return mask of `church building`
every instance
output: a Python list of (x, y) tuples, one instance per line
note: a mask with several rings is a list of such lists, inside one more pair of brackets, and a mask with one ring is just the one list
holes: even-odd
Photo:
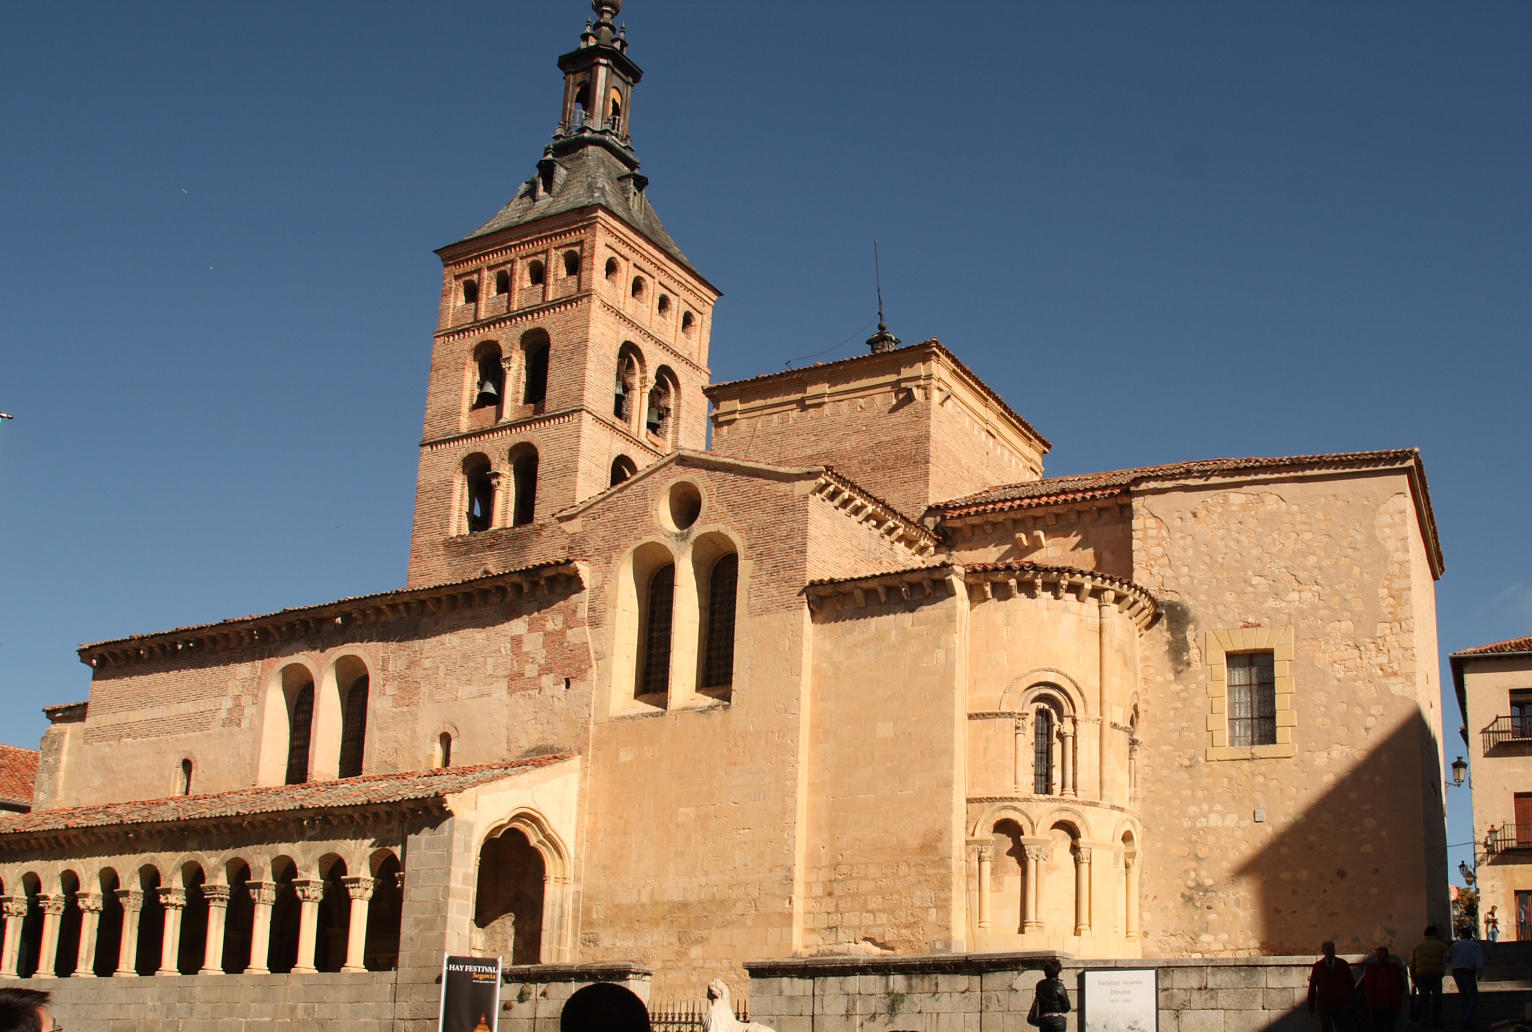
[(501, 955), (508, 966), (642, 965), (657, 999), (692, 998), (715, 976), (747, 988), (745, 963), (780, 958), (1057, 951), (1080, 957), (1240, 957), (1407, 944), (1448, 913), (1434, 584), (1444, 567), (1420, 454), (1412, 449), (1193, 461), (1054, 478), (1044, 475), (1050, 441), (938, 339), (905, 345), (883, 326), (857, 357), (722, 384), (709, 378), (716, 288), (667, 233), (650, 201), (631, 133), (641, 72), (616, 21), (621, 0), (594, 0), (595, 18), (563, 57), (557, 131), (508, 205), (443, 249), (439, 325), (432, 341), (407, 584), (395, 591), (83, 645), (90, 698), (50, 705), (31, 811), (0, 814), (0, 978), (217, 982), (237, 976), (373, 986), (399, 1028), (433, 1028), (443, 953)]

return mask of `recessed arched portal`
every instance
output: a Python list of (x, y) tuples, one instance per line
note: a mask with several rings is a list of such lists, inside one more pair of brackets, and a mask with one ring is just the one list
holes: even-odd
[(475, 948), (484, 956), (503, 955), (513, 964), (535, 964), (540, 962), (546, 868), (542, 857), (522, 831), (512, 827), (485, 842), (480, 852), (475, 914)]
[(625, 987), (609, 983), (597, 983), (576, 991), (565, 1004), (560, 1017), (560, 1031), (566, 1032), (650, 1032), (651, 1028), (647, 1007), (636, 995)]

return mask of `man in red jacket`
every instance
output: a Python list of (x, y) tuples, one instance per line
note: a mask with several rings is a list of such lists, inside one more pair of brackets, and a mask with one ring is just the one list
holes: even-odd
[(1366, 964), (1360, 983), (1364, 990), (1367, 1006), (1372, 1019), (1372, 1032), (1394, 1032), (1399, 1013), (1407, 993), (1406, 980), (1403, 965), (1392, 957), (1386, 946), (1380, 946), (1371, 960)]
[(1317, 1007), (1321, 1020), (1321, 1032), (1349, 1032), (1346, 1026), (1346, 1014), (1355, 984), (1349, 963), (1335, 955), (1334, 941), (1325, 941), (1322, 945), (1323, 957), (1313, 965), (1309, 979), (1307, 1008), (1309, 1014), (1315, 1013)]

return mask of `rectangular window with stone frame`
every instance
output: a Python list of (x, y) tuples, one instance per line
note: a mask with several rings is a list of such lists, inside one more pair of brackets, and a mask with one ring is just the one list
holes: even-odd
[(1276, 703), (1274, 657), (1271, 651), (1227, 654), (1227, 695), (1229, 744), (1235, 747), (1276, 744)]

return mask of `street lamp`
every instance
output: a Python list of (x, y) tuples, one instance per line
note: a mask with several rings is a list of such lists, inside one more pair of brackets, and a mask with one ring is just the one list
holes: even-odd
[(1468, 770), (1468, 764), (1460, 755), (1450, 766), (1452, 774), (1452, 784), (1455, 786), (1460, 786), (1464, 783)]
[(1474, 886), (1476, 878), (1475, 871), (1465, 862), (1460, 861), (1459, 866), (1459, 872), (1466, 886)]

